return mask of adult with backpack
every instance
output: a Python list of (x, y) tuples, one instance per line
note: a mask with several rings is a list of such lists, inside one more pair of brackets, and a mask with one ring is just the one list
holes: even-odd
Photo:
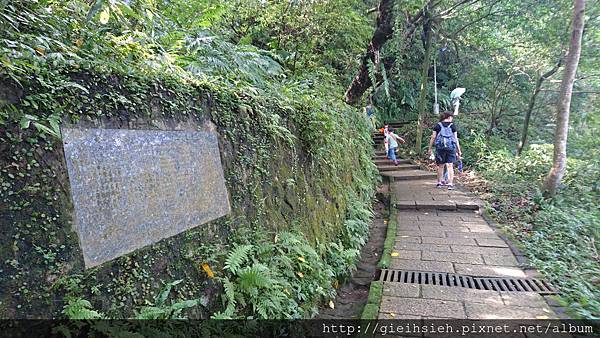
[(448, 180), (447, 182), (448, 190), (453, 190), (454, 188), (453, 182), (454, 176), (453, 164), (456, 162), (456, 156), (462, 157), (462, 153), (458, 139), (456, 126), (453, 122), (453, 112), (442, 112), (439, 122), (432, 128), (433, 130), (428, 149), (428, 154), (432, 155), (432, 146), (435, 145), (435, 161), (437, 165), (437, 176), (438, 178), (436, 187), (443, 187), (445, 182), (443, 182), (444, 168), (447, 167), (448, 173)]

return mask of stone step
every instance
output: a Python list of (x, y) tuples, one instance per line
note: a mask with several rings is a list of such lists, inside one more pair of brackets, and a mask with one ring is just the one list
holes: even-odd
[(409, 180), (417, 180), (430, 179), (434, 180), (438, 177), (435, 173), (422, 170), (405, 170), (401, 171), (382, 172), (381, 175), (388, 177), (394, 181)]
[(417, 165), (411, 164), (400, 164), (398, 165), (390, 164), (391, 161), (386, 161), (388, 162), (384, 165), (378, 165), (377, 167), (380, 172), (396, 171), (409, 170), (416, 170), (421, 168)]
[[(388, 159), (386, 159), (382, 157), (381, 159), (375, 159), (373, 160), (374, 164), (378, 166), (382, 166), (391, 165), (392, 163), (392, 161)], [(398, 163), (401, 164), (413, 164), (411, 160), (405, 159), (398, 159)]]
[(443, 200), (439, 201), (429, 200), (400, 200), (394, 202), (394, 207), (401, 210), (446, 210), (451, 211), (460, 210), (468, 210), (470, 211), (475, 210), (479, 210), (480, 206), (476, 202), (472, 201), (465, 201)]

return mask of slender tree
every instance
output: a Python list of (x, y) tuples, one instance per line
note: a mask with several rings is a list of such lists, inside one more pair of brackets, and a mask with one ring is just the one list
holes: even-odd
[(542, 83), (551, 76), (557, 72), (561, 65), (563, 60), (562, 55), (561, 57), (554, 67), (547, 72), (539, 76), (539, 78), (537, 79), (533, 94), (532, 95), (529, 102), (525, 117), (521, 139), (517, 146), (517, 156), (520, 156), (525, 146), (527, 141), (528, 131), (531, 116), (536, 103), (536, 99), (541, 89)]
[(574, 0), (574, 11), (572, 25), (572, 31), (569, 50), (565, 63), (565, 69), (561, 83), (557, 111), (557, 118), (555, 135), (554, 140), (554, 148), (553, 165), (548, 175), (544, 180), (542, 189), (545, 196), (553, 196), (557, 188), (565, 173), (567, 156), (566, 153), (569, 119), (570, 107), (572, 92), (581, 51), (581, 43), (584, 24), (585, 0)]
[(432, 39), (431, 22), (431, 17), (428, 10), (425, 15), (426, 19), (423, 26), (425, 45), (425, 51), (422, 63), (420, 89), (418, 105), (418, 116), (415, 149), (416, 153), (420, 154), (423, 134), (423, 121), (425, 116), (428, 72), (430, 64)]

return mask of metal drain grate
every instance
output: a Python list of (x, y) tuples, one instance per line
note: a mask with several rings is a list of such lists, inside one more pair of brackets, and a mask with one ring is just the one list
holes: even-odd
[(482, 290), (507, 291), (536, 292), (543, 295), (555, 294), (557, 293), (553, 287), (545, 281), (537, 279), (508, 278), (494, 277), (477, 277), (447, 273), (413, 271), (381, 269), (379, 275), (379, 281), (386, 282), (394, 282), (458, 287)]

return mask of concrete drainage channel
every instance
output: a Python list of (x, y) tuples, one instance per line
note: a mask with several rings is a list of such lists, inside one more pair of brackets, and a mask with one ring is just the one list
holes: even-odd
[(388, 283), (401, 283), (433, 285), (452, 287), (457, 287), (481, 290), (487, 290), (507, 292), (535, 292), (541, 295), (552, 295), (557, 294), (556, 289), (544, 280), (528, 278), (478, 277), (448, 273), (414, 271), (383, 269), (377, 271), (376, 280)]

